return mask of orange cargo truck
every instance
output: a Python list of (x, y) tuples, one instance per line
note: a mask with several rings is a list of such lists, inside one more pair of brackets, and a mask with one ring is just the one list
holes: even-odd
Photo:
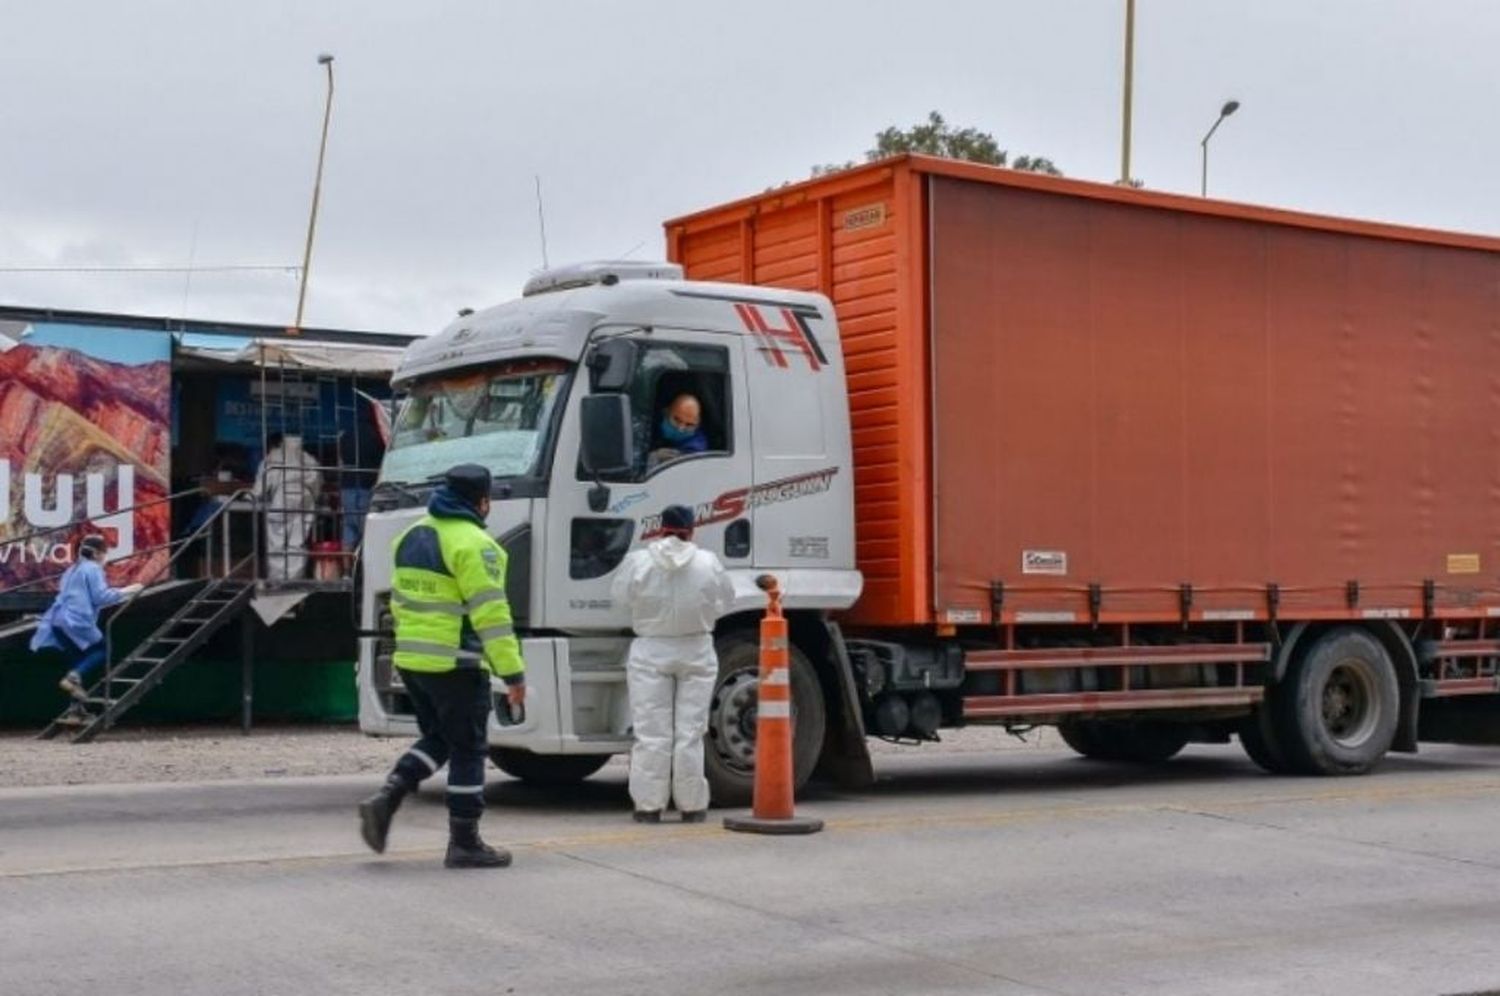
[(1056, 724), (1067, 743), (1086, 756), (1142, 762), (1165, 760), (1191, 741), (1239, 740), (1265, 769), (1333, 774), (1366, 772), (1387, 750), (1414, 751), (1419, 738), (1491, 737), (1500, 678), (1500, 240), (1263, 209), (909, 155), (810, 180), (666, 222), (668, 253), (690, 279), (820, 292), (834, 303), (844, 358), (852, 450), (855, 552), (864, 590), (833, 630), (844, 646), (822, 681), (830, 734), (824, 760), (868, 734), (925, 741), (947, 726)]

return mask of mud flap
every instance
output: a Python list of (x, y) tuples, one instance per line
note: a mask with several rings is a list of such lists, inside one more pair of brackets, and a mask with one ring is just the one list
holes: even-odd
[(823, 746), (818, 764), (814, 770), (814, 777), (828, 779), (845, 788), (864, 788), (874, 783), (873, 765), (866, 740), (859, 698), (845, 644), (839, 625), (824, 619), (829, 661), (833, 671), (834, 690), (837, 696), (837, 708), (830, 710)]
[(1395, 668), (1400, 695), (1396, 732), (1390, 750), (1401, 753), (1417, 753), (1419, 718), (1421, 703), (1418, 674), (1419, 670), (1416, 652), (1410, 639), (1391, 621), (1383, 621), (1374, 625), (1371, 631), (1383, 644)]

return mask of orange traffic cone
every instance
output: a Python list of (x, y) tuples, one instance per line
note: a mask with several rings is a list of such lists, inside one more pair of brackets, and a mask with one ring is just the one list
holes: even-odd
[(769, 834), (808, 834), (822, 830), (824, 821), (794, 816), (794, 780), (792, 744), (790, 666), (788, 648), (788, 623), (782, 613), (778, 583), (772, 575), (764, 575), (757, 579), (757, 585), (767, 592), (769, 600), (767, 612), (760, 625), (760, 646), (756, 749), (752, 816), (726, 817), (722, 824), (729, 830)]

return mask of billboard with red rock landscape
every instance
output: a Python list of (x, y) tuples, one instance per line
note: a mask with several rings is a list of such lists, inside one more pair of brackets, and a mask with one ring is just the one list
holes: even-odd
[(168, 333), (102, 326), (0, 321), (0, 592), (31, 581), (40, 591), (72, 561), (78, 538), (90, 532), (102, 532), (110, 542), (108, 573), (112, 584), (153, 581), (166, 566), (170, 518), (168, 502), (170, 461), (171, 337)]

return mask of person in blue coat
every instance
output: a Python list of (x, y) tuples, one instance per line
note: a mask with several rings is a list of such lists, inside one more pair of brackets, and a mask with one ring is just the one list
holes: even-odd
[(102, 565), (106, 549), (104, 537), (90, 534), (80, 542), (77, 560), (62, 575), (57, 596), (40, 619), (30, 645), (32, 652), (55, 648), (70, 661), (70, 669), (60, 682), (60, 687), (75, 698), (84, 697), (85, 678), (105, 662), (104, 636), (97, 622), (102, 608), (124, 601), (143, 587), (136, 583), (119, 589), (108, 586)]
[(707, 436), (701, 425), (702, 419), (702, 407), (697, 397), (688, 393), (682, 393), (675, 397), (669, 405), (662, 411), (660, 420), (652, 433), (653, 441), (648, 461), (648, 469), (653, 469), (660, 464), (685, 456), (707, 451), (709, 447)]

